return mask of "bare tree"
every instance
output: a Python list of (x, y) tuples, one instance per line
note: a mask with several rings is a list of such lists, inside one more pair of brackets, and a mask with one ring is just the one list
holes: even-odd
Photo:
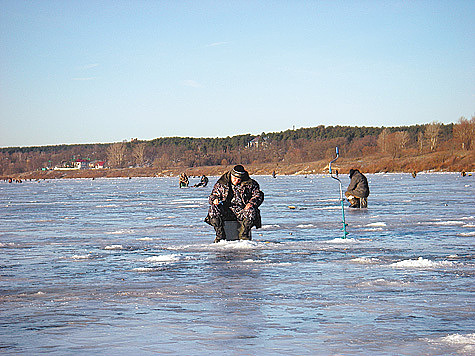
[(386, 128), (382, 130), (378, 137), (377, 143), (382, 153), (387, 153), (388, 151), (388, 137), (390, 134), (390, 133), (389, 129)]
[(138, 143), (133, 146), (132, 153), (135, 163), (135, 165), (141, 167), (143, 166), (145, 162), (146, 144), (144, 143)]
[(385, 149), (384, 153), (386, 153), (390, 154), (392, 158), (396, 158), (398, 156), (399, 150), (399, 146), (396, 140), (395, 133), (392, 133), (385, 137)]
[(165, 152), (156, 158), (155, 158), (153, 162), (153, 166), (162, 170), (168, 168), (170, 165), (170, 158), (169, 154)]
[(470, 150), (475, 148), (475, 116), (471, 116), (473, 117), (469, 121), (465, 117), (461, 117), (458, 121), (453, 127), (453, 135), (455, 142), (457, 142), (462, 150)]
[(420, 155), (421, 154), (423, 154), (424, 150), (424, 134), (421, 130), (418, 134), (417, 141)]
[(124, 161), (126, 147), (125, 143), (114, 143), (109, 146), (107, 150), (107, 155), (108, 165), (111, 167), (121, 167)]
[(406, 131), (398, 131), (397, 134), (397, 138), (399, 142), (400, 148), (403, 149), (407, 148), (408, 145), (410, 140), (410, 136), (408, 132)]
[(426, 125), (425, 134), (425, 136), (429, 143), (430, 149), (432, 151), (433, 151), (437, 148), (438, 144), (439, 137), (441, 124), (435, 121), (431, 123)]

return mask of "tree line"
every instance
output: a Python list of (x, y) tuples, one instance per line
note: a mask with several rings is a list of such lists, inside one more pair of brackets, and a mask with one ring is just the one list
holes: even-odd
[(266, 133), (257, 136), (248, 134), (222, 138), (165, 137), (148, 141), (134, 140), (126, 142), (28, 147), (12, 147), (0, 149), (0, 174), (8, 175), (65, 165), (77, 159), (98, 160), (106, 161), (106, 166), (112, 168), (137, 167), (152, 167), (163, 170), (173, 167), (190, 167), (241, 164), (280, 163), (301, 163), (333, 158), (335, 146), (339, 146), (341, 155), (348, 158), (357, 159), (374, 155), (389, 156), (393, 158), (422, 155), (431, 152), (453, 150), (470, 151), (475, 149), (475, 115), (470, 118), (461, 117), (455, 124), (445, 124), (434, 122), (428, 124), (396, 127), (321, 126), (288, 130), (280, 132)]

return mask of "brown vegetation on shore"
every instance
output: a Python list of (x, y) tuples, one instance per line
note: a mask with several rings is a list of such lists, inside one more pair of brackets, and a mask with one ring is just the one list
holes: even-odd
[[(475, 151), (460, 151), (456, 152), (437, 152), (411, 157), (392, 158), (387, 156), (377, 155), (355, 160), (342, 157), (332, 167), (339, 170), (340, 174), (347, 174), (350, 168), (357, 168), (366, 173), (393, 172), (405, 172), (409, 173), (425, 171), (468, 172), (475, 171)], [(17, 179), (49, 179), (72, 178), (103, 178), (126, 177), (153, 177), (178, 176), (184, 172), (189, 176), (199, 176), (203, 174), (209, 176), (218, 176), (232, 168), (232, 165), (218, 165), (216, 166), (184, 167), (180, 166), (163, 169), (151, 167), (142, 168), (92, 169), (60, 171), (61, 170), (37, 171), (27, 172), (0, 177), (4, 179), (12, 178)], [(256, 175), (270, 175), (274, 171), (279, 175), (316, 174), (328, 173), (328, 159), (310, 162), (300, 163), (262, 163), (245, 165), (250, 173)]]

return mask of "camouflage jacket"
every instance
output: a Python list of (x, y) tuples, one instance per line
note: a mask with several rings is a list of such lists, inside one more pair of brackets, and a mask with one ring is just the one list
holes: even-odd
[(254, 180), (248, 177), (242, 181), (239, 185), (232, 185), (230, 177), (230, 172), (227, 172), (218, 179), (209, 197), (209, 203), (211, 204), (216, 198), (228, 206), (234, 206), (244, 208), (249, 202), (254, 208), (258, 208), (262, 203), (264, 199), (264, 194), (260, 189), (259, 184)]
[(227, 172), (219, 178), (215, 184), (209, 197), (209, 204), (212, 206), (215, 199), (219, 200), (224, 208), (228, 208), (235, 212), (244, 209), (249, 202), (257, 212), (258, 218), (256, 221), (256, 227), (260, 227), (261, 224), (260, 219), (260, 213), (258, 208), (264, 200), (264, 194), (260, 189), (259, 184), (248, 176), (244, 178), (239, 185), (232, 185), (231, 180), (230, 172)]

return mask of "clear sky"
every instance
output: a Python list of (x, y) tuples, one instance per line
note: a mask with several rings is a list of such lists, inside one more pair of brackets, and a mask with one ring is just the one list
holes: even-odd
[(436, 121), (444, 123), (456, 122), (462, 115), (468, 118), (475, 114), (475, 0), (419, 1), (306, 1), (300, 0), (276, 1), (161, 1), (121, 0), (41, 1), (1, 0), (0, 5), (0, 147), (60, 144), (115, 142), (135, 138), (147, 140), (167, 136), (223, 137), (249, 133), (276, 132), (293, 128), (338, 125), (363, 126), (394, 126), (420, 124)]

